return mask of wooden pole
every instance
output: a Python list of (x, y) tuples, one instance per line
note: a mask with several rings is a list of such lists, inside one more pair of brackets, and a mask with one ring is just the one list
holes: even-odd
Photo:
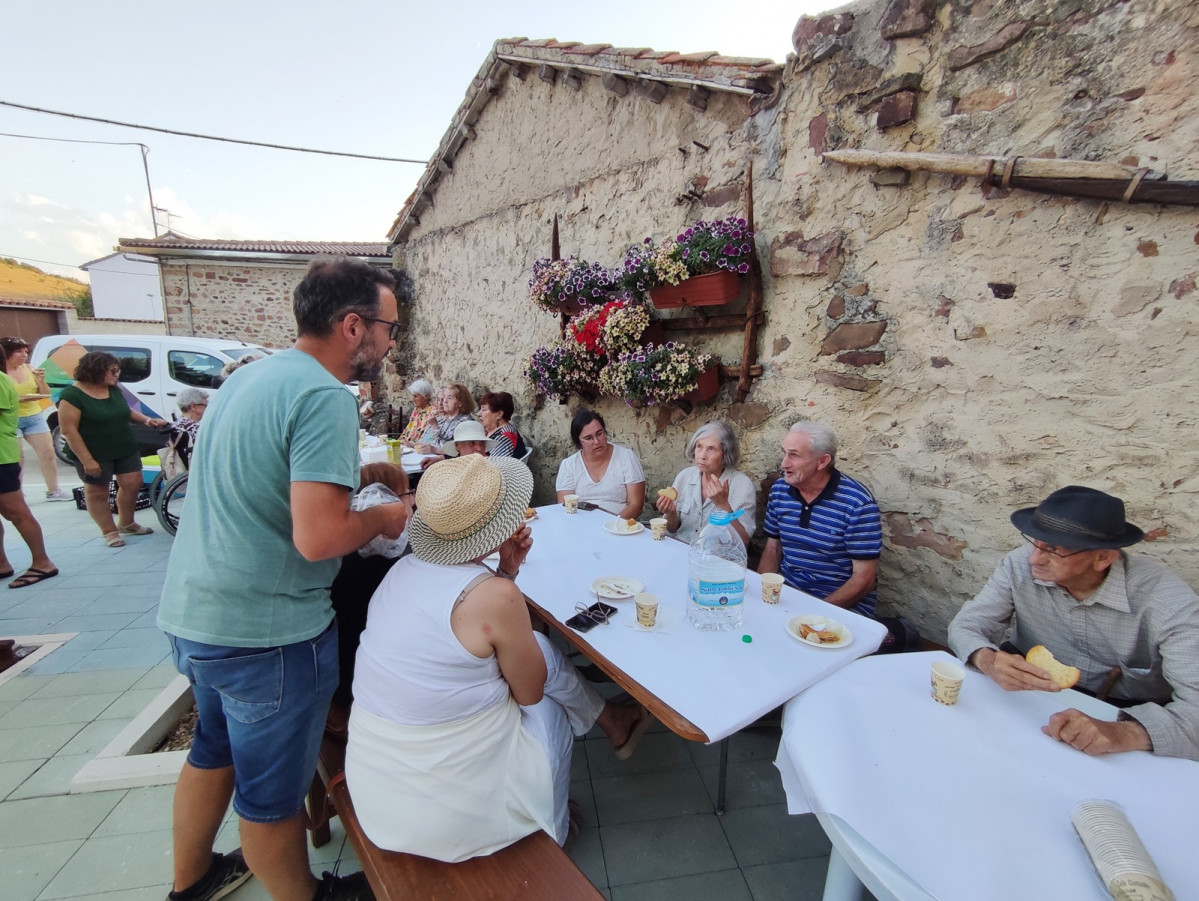
[[(824, 153), (822, 158), (850, 166), (871, 166), (972, 176), (1002, 175), (1010, 162), (1012, 166), (1011, 177), (1037, 178), (1067, 178), (1130, 179), (1138, 174), (1138, 169), (1113, 163), (1027, 157), (991, 157), (961, 154), (902, 152), (884, 152), (864, 150), (839, 150)], [(1145, 177), (1155, 179), (1163, 177), (1158, 173), (1148, 173)]]
[[(757, 332), (763, 292), (761, 264), (757, 253), (756, 239), (751, 242), (749, 292), (746, 310), (742, 354), (737, 390), (736, 403), (743, 403), (750, 390), (752, 375), (757, 359)], [(747, 226), (750, 231), (755, 231), (752, 179), (753, 175), (753, 165), (751, 160), (748, 166), (746, 177), (745, 204)]]

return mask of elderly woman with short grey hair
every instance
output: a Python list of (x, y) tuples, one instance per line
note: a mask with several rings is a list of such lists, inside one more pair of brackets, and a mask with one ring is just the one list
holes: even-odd
[(406, 389), (412, 398), (414, 406), (408, 422), (400, 435), (401, 440), (405, 445), (412, 446), (422, 441), (425, 434), (436, 422), (436, 410), (430, 402), (434, 395), (433, 388), (428, 380), (421, 378), (408, 385)]
[(756, 527), (756, 493), (751, 479), (736, 469), (739, 457), (737, 440), (730, 426), (722, 421), (712, 421), (698, 428), (686, 445), (685, 455), (694, 465), (682, 470), (675, 478), (671, 491), (660, 492), (656, 502), (657, 510), (666, 518), (668, 531), (681, 541), (691, 543), (708, 521), (711, 513), (742, 511), (742, 515), (733, 521), (732, 527), (747, 545)]
[(198, 388), (188, 387), (180, 391), (176, 399), (176, 403), (180, 410), (181, 416), (170, 424), (176, 435), (171, 439), (185, 466), (190, 466), (190, 450), (195, 446), (199, 425), (209, 403), (209, 393)]

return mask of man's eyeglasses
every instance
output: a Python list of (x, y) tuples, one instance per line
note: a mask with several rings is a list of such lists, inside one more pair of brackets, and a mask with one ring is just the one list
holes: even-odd
[(1037, 549), (1045, 553), (1061, 558), (1068, 558), (1087, 551), (1087, 549), (1078, 549), (1072, 550), (1048, 545), (1021, 532), (1023, 539), (1031, 544)]
[(384, 324), (388, 326), (389, 341), (397, 341), (401, 333), (402, 327), (401, 323), (368, 316), (360, 316), (361, 319), (368, 321)]

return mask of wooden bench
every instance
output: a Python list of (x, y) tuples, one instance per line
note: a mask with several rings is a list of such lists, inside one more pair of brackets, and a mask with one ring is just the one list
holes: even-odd
[(545, 901), (600, 901), (603, 897), (550, 836), (540, 831), (490, 855), (452, 864), (414, 855), (380, 849), (365, 835), (357, 818), (343, 773), (338, 773), (328, 784), (328, 796), (343, 825), (378, 901), (517, 901)]

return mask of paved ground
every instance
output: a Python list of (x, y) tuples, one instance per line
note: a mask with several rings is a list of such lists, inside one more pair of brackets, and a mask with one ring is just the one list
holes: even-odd
[[(25, 673), (0, 686), (0, 896), (6, 901), (88, 898), (136, 901), (164, 898), (169, 889), (172, 786), (68, 795), (69, 779), (174, 677), (166, 641), (153, 624), (172, 539), (161, 531), (151, 511), (139, 512), (139, 520), (156, 528), (155, 535), (129, 539), (125, 549), (108, 549), (88, 516), (70, 503), (46, 503), (40, 483), (28, 478), (26, 492), (62, 575), (36, 586), (12, 591), (0, 586), (0, 636), (70, 632), (80, 634)], [(813, 817), (788, 817), (773, 760), (780, 736), (776, 727), (744, 731), (731, 739), (727, 814), (713, 814), (719, 750), (686, 742), (660, 728), (646, 735), (632, 759), (616, 761), (604, 739), (590, 736), (576, 744), (572, 790), (588, 818), (572, 856), (592, 881), (613, 901), (815, 899), (821, 895), (829, 845)], [(336, 820), (331, 844), (311, 852), (314, 870), (359, 868)], [(4, 543), (18, 574), (30, 560), (20, 538), (8, 526)], [(219, 836), (218, 851), (238, 846), (236, 823), (231, 818)], [(231, 897), (243, 901), (268, 897), (253, 879)], [(66, 487), (79, 484), (72, 471), (62, 467)]]

